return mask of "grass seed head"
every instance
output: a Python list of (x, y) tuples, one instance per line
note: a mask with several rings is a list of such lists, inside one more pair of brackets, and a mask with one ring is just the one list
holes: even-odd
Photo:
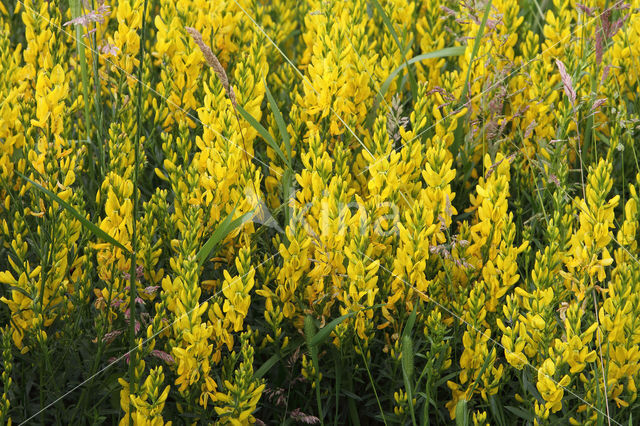
[(192, 27), (185, 26), (185, 29), (194, 40), (202, 52), (208, 64), (214, 71), (217, 75), (234, 107), (237, 109), (237, 103), (234, 91), (230, 84), (226, 73), (218, 59), (211, 49), (204, 41), (202, 36), (199, 31)]

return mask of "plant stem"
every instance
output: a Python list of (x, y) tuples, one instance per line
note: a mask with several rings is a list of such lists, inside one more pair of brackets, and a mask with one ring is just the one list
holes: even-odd
[[(87, 67), (86, 63), (85, 46), (82, 41), (82, 27), (79, 23), (75, 25), (76, 39), (76, 44), (82, 79), (83, 93), (83, 100), (85, 123), (85, 129), (90, 152), (89, 159), (89, 163), (92, 175), (94, 174), (93, 151), (93, 146), (90, 135), (91, 124), (89, 106), (89, 83)], [(97, 141), (97, 147), (99, 163), (98, 178), (101, 180), (104, 164), (104, 153), (102, 147), (102, 143), (99, 138)], [(80, 0), (69, 0), (72, 18), (76, 18), (80, 16), (81, 10)], [(92, 181), (95, 181), (96, 177), (92, 176)]]

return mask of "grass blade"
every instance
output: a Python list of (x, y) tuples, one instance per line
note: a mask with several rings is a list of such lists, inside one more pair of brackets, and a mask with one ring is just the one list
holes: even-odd
[(315, 371), (315, 379), (314, 383), (315, 387), (316, 400), (318, 411), (318, 416), (321, 420), (321, 423), (324, 424), (323, 419), (324, 418), (320, 393), (319, 367), (318, 352), (317, 345), (312, 344), (316, 335), (316, 326), (313, 319), (309, 314), (305, 318), (304, 329), (306, 342), (310, 353)]
[(326, 325), (316, 333), (309, 343), (310, 346), (317, 346), (322, 343), (328, 338), (330, 334), (335, 328), (337, 326), (344, 321), (344, 320), (353, 316), (357, 313), (351, 312), (336, 318)]
[(533, 423), (535, 420), (535, 416), (529, 412), (517, 407), (511, 406), (505, 406), (505, 409), (509, 411), (514, 415), (527, 421)]
[[(83, 89), (83, 104), (85, 124), (86, 128), (87, 140), (91, 141), (92, 139), (90, 134), (91, 124), (89, 106), (89, 82), (85, 51), (85, 44), (80, 40), (83, 40), (83, 32), (81, 24), (74, 24), (75, 30), (75, 39)], [(78, 18), (82, 13), (80, 0), (70, 0), (69, 5), (72, 17), (74, 19)], [(99, 175), (101, 178), (104, 167), (104, 154), (100, 138), (98, 138), (96, 147), (98, 151), (99, 165)], [(93, 158), (90, 158), (90, 165), (93, 169)], [(89, 147), (93, 150), (94, 144), (90, 143)]]
[(289, 165), (291, 165), (292, 155), (291, 151), (290, 138), (288, 134), (287, 127), (285, 123), (282, 115), (267, 85), (266, 78), (263, 81), (270, 108), (273, 113), (283, 141), (285, 148)]
[(465, 80), (462, 93), (460, 97), (459, 102), (463, 102), (463, 100), (466, 96), (468, 91), (468, 86), (472, 65), (478, 52), (480, 44), (489, 15), (492, 5), (492, 0), (489, 0), (486, 5), (484, 15), (479, 28), (475, 39), (471, 57), (468, 66)]
[(290, 353), (299, 348), (301, 343), (299, 340), (296, 344), (292, 344), (288, 345), (284, 351), (277, 353), (273, 355), (258, 368), (255, 372), (253, 376), (254, 378), (259, 379), (263, 377), (275, 365)]
[(467, 409), (467, 401), (463, 399), (458, 402), (455, 409), (456, 415), (456, 426), (466, 426), (470, 425), (469, 411)]
[(340, 400), (343, 372), (342, 364), (340, 356), (336, 353), (338, 352), (334, 350), (333, 354), (335, 369), (335, 407), (334, 422), (334, 426), (338, 426), (338, 420), (340, 417)]
[(282, 360), (282, 356), (281, 355), (276, 353), (277, 354), (272, 355), (267, 361), (258, 368), (254, 374), (254, 378), (260, 379), (261, 378), (278, 362)]
[(356, 315), (359, 312), (383, 306), (382, 304), (378, 304), (370, 307), (365, 308), (359, 311), (351, 312), (336, 318), (327, 324), (321, 329), (316, 333), (309, 343), (312, 346), (316, 346), (324, 342), (329, 336), (332, 331), (341, 323), (346, 319)]
[(236, 209), (236, 207), (234, 207), (230, 214), (220, 224), (198, 252), (196, 257), (199, 265), (202, 266), (211, 253), (215, 246), (219, 243), (231, 232), (238, 227), (244, 224), (250, 218), (253, 213), (253, 210), (244, 214), (235, 220), (232, 220)]
[(370, 113), (370, 121), (374, 117), (377, 109), (393, 81), (402, 70), (411, 64), (417, 63), (425, 60), (439, 58), (457, 56), (463, 55), (465, 50), (465, 46), (456, 46), (441, 49), (436, 51), (415, 56), (391, 72), (387, 78), (383, 83), (378, 93), (374, 102), (374, 105)]
[(93, 223), (88, 220), (74, 208), (51, 191), (17, 171), (14, 173), (16, 173), (53, 201), (57, 202), (59, 204), (76, 218), (79, 220), (83, 227), (92, 233), (97, 237), (121, 249), (126, 253), (130, 255), (132, 253), (127, 248)]
[(292, 163), (292, 153), (290, 139), (287, 129), (287, 127), (281, 112), (278, 107), (276, 102), (267, 85), (266, 78), (263, 81), (270, 108), (274, 116), (282, 139), (285, 147), (286, 157), (285, 163), (289, 166), (284, 172), (283, 179), (283, 198), (285, 206), (285, 227), (289, 223), (291, 215), (291, 209), (289, 205), (289, 201), (291, 196), (293, 176)]
[(291, 165), (287, 158), (269, 132), (250, 114), (243, 108), (239, 105), (237, 105), (237, 109), (243, 117), (262, 137), (266, 141), (289, 168), (291, 168)]
[(403, 331), (403, 337), (408, 337), (411, 335), (415, 322), (417, 315), (417, 305), (416, 303), (413, 310), (408, 319)]
[[(459, 104), (464, 104), (464, 101), (467, 96), (469, 88), (469, 82), (472, 65), (477, 55), (481, 41), (486, 25), (492, 5), (492, 0), (489, 0), (486, 5), (484, 15), (474, 41), (474, 44), (467, 70), (463, 88), (461, 95), (458, 101)], [(460, 148), (462, 145), (464, 137), (462, 123), (463, 118), (458, 118), (458, 125), (455, 131), (454, 141), (450, 148), (450, 150), (454, 158), (457, 158)]]
[(408, 71), (411, 88), (412, 97), (413, 97), (414, 103), (417, 95), (417, 81), (414, 73), (412, 69), (410, 68), (406, 58), (407, 49), (400, 44), (400, 41), (393, 25), (390, 19), (379, 2), (378, 0), (373, 0), (372, 2), (374, 6), (377, 10), (381, 17), (385, 25), (391, 34), (398, 48), (401, 53), (406, 66)]
[(284, 227), (286, 227), (290, 222), (292, 210), (290, 203), (292, 197), (294, 192), (293, 183), (293, 172), (290, 168), (285, 170), (283, 178), (283, 199), (285, 219)]
[(384, 413), (377, 391), (369, 366), (368, 362), (358, 336), (356, 336), (356, 340), (360, 349), (360, 352), (371, 384), (378, 406), (383, 423), (387, 426), (387, 422)]
[(414, 360), (413, 343), (411, 337), (408, 335), (403, 335), (401, 342), (401, 362), (403, 375), (403, 379), (407, 394), (408, 403), (413, 425), (417, 425), (413, 404), (413, 389), (411, 381), (414, 374)]

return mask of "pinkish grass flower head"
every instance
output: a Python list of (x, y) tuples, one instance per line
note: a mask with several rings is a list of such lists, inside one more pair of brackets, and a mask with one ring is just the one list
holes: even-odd
[(565, 93), (569, 98), (572, 104), (574, 106), (577, 98), (576, 93), (573, 87), (573, 84), (571, 76), (568, 73), (564, 64), (560, 59), (556, 59), (556, 64), (559, 70)]
[(103, 3), (105, 2), (101, 2), (95, 10), (90, 10), (85, 14), (64, 23), (63, 26), (68, 26), (73, 24), (80, 25), (86, 28), (91, 24), (97, 23), (102, 24), (104, 23), (106, 18), (110, 12), (110, 6)]

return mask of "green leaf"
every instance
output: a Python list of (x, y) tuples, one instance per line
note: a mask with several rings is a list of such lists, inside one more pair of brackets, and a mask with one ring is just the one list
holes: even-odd
[(312, 343), (316, 333), (316, 327), (313, 319), (309, 314), (305, 318), (304, 328), (306, 343), (310, 353), (316, 374), (315, 381), (315, 389), (317, 409), (322, 423), (323, 416), (323, 412), (320, 391), (319, 375), (320, 373), (318, 355), (318, 347)]
[(254, 374), (254, 378), (259, 379), (263, 377), (274, 365), (282, 359), (282, 356), (279, 354), (274, 354), (263, 364), (256, 370)]
[(486, 5), (484, 15), (476, 36), (472, 52), (470, 59), (462, 92), (460, 97), (459, 102), (463, 102), (463, 100), (466, 96), (468, 91), (468, 86), (472, 65), (478, 52), (484, 31), (492, 5), (492, 0), (489, 0)]
[(43, 193), (49, 198), (62, 206), (66, 210), (79, 220), (83, 227), (92, 233), (97, 237), (121, 249), (126, 253), (130, 255), (131, 253), (127, 248), (93, 223), (88, 220), (80, 213), (57, 195), (36, 182), (30, 179), (16, 170), (16, 174), (17, 174), (30, 183), (37, 189)]
[(334, 422), (334, 426), (338, 426), (338, 420), (340, 417), (340, 398), (341, 394), (342, 380), (344, 372), (343, 371), (341, 358), (335, 350), (334, 352), (332, 352), (334, 360), (335, 370), (335, 407)]
[(348, 402), (349, 412), (350, 416), (351, 424), (355, 426), (360, 426), (360, 415), (358, 412), (354, 399), (349, 398)]
[(506, 409), (515, 415), (521, 418), (531, 422), (534, 422), (535, 418), (536, 417), (532, 414), (517, 407), (511, 406), (505, 406), (505, 410)]
[[(278, 107), (276, 102), (269, 89), (265, 78), (263, 81), (270, 108), (275, 118), (279, 131), (281, 137), (285, 146), (286, 154), (286, 159), (284, 160), (288, 167), (284, 172), (282, 184), (283, 186), (283, 197), (285, 208), (285, 227), (289, 223), (291, 215), (291, 209), (289, 205), (289, 200), (291, 193), (293, 176), (292, 163), (292, 153), (290, 139), (287, 129), (287, 127), (281, 112)], [(273, 143), (276, 143), (274, 139)]]
[(20, 293), (26, 297), (30, 299), (32, 299), (32, 295), (28, 293), (25, 289), (21, 288), (21, 287), (4, 284), (0, 283), (0, 285), (5, 285), (7, 289), (9, 292), (16, 291)]
[(243, 108), (239, 105), (237, 105), (237, 109), (243, 117), (262, 137), (272, 148), (284, 162), (291, 169), (291, 165), (287, 158), (269, 132), (250, 114)]
[(414, 362), (414, 352), (413, 343), (411, 336), (417, 315), (417, 304), (415, 304), (414, 308), (407, 321), (403, 329), (401, 340), (401, 363), (404, 383), (408, 398), (409, 408), (413, 425), (417, 424), (416, 421), (413, 403), (414, 371), (415, 360)]
[(415, 322), (417, 315), (417, 303), (414, 307), (414, 308), (407, 321), (403, 330), (403, 337), (406, 336), (410, 336), (412, 332)]
[(456, 426), (467, 426), (470, 424), (469, 417), (469, 413), (467, 409), (467, 400), (460, 400), (457, 404), (455, 409), (456, 415)]
[(197, 253), (196, 258), (199, 266), (202, 266), (216, 245), (220, 242), (230, 233), (235, 229), (244, 224), (253, 214), (253, 210), (242, 215), (238, 218), (232, 221), (236, 208), (235, 206), (231, 212), (216, 229), (206, 242)]
[(327, 324), (316, 333), (310, 341), (309, 344), (311, 346), (316, 346), (324, 342), (329, 336), (332, 331), (341, 323), (346, 319), (356, 315), (356, 312), (351, 312), (336, 318)]
[(290, 138), (288, 134), (287, 127), (285, 123), (282, 115), (267, 85), (266, 79), (263, 79), (265, 89), (269, 104), (279, 129), (279, 131), (284, 143), (288, 161), (291, 165), (292, 156), (291, 151)]
[(489, 356), (486, 357), (484, 361), (483, 365), (478, 374), (475, 380), (470, 388), (469, 394), (472, 395), (481, 379), (484, 373), (491, 363), (491, 359), (492, 357), (495, 353), (495, 344), (494, 344), (491, 351), (489, 352)]
[(288, 168), (284, 171), (283, 180), (283, 200), (285, 219), (285, 228), (289, 224), (291, 219), (292, 209), (289, 203), (292, 196), (293, 184), (293, 173), (292, 169)]
[[(327, 324), (315, 334), (309, 343), (309, 346), (316, 346), (324, 342), (329, 336), (332, 331), (341, 323), (346, 319), (356, 315), (359, 311), (354, 312), (350, 312), (337, 318), (336, 318)], [(382, 306), (382, 304), (379, 304), (363, 309), (361, 311), (372, 309)]]
[(505, 426), (507, 424), (505, 420), (503, 408), (503, 404), (499, 404), (497, 400), (496, 395), (492, 395), (488, 397), (490, 405), (489, 407), (492, 414), (495, 419), (497, 424), (501, 426)]
[(374, 105), (370, 114), (370, 119), (375, 118), (375, 113), (378, 107), (393, 81), (401, 71), (409, 65), (426, 60), (430, 59), (455, 56), (459, 56), (465, 53), (465, 46), (456, 46), (441, 49), (436, 51), (418, 55), (401, 65), (393, 71), (391, 73), (383, 83), (375, 100)]
[[(468, 86), (472, 65), (477, 54), (492, 5), (492, 0), (489, 0), (486, 5), (484, 16), (475, 39), (473, 48), (468, 67), (462, 92), (458, 102), (463, 103), (468, 91)], [(455, 132), (454, 142), (450, 148), (453, 158), (457, 158), (459, 150), (462, 144), (464, 138), (464, 134), (461, 123), (466, 118), (458, 118), (458, 125)]]
[(544, 400), (540, 394), (535, 386), (528, 380), (527, 376), (526, 369), (522, 369), (522, 379), (524, 387), (530, 394), (534, 396), (539, 403), (544, 403)]
[(401, 53), (404, 61), (408, 71), (411, 88), (412, 97), (413, 97), (415, 103), (415, 101), (417, 94), (417, 81), (413, 71), (409, 66), (406, 58), (406, 54), (408, 49), (401, 45), (400, 41), (393, 25), (390, 19), (379, 2), (378, 0), (373, 0), (372, 2), (374, 6), (377, 10), (381, 17), (385, 25), (391, 34), (395, 42), (398, 49)]
[[(408, 334), (402, 336), (401, 343), (401, 350), (402, 352), (401, 361), (404, 385), (407, 392), (407, 397), (413, 425), (417, 425), (415, 415), (413, 404), (413, 388), (411, 380), (412, 380), (414, 373), (414, 361), (413, 342), (410, 336)], [(412, 312), (413, 319), (415, 320), (415, 317)]]
[(298, 339), (297, 343), (290, 343), (282, 352), (274, 354), (257, 369), (254, 374), (254, 378), (259, 379), (263, 377), (275, 365), (289, 354), (299, 348), (302, 342)]

